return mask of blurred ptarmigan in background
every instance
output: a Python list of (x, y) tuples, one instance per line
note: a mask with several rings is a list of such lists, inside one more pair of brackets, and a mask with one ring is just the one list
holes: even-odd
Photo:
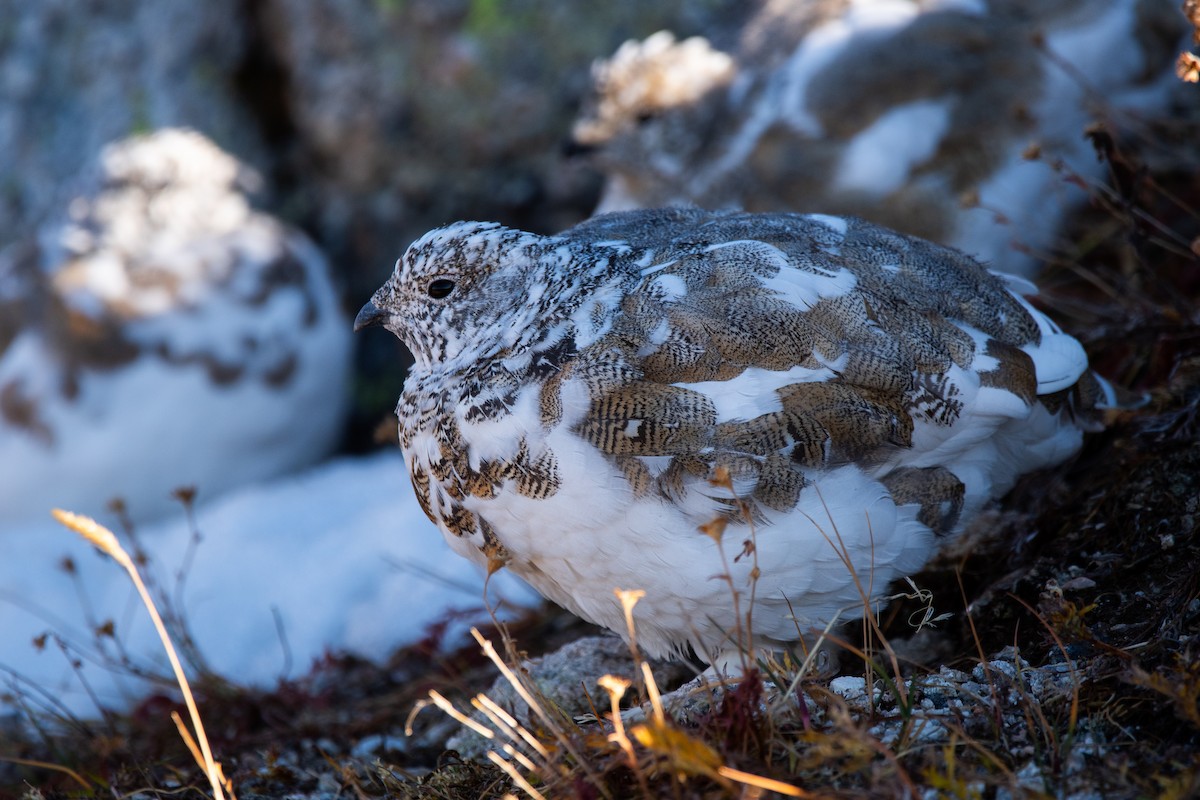
[(254, 177), (210, 141), (194, 131), (168, 129), (110, 145), (61, 218), (45, 224), (37, 237), (0, 253), (0, 524), (47, 515), (52, 505), (97, 515), (112, 497), (121, 497), (134, 518), (151, 518), (171, 508), (173, 488), (194, 485), (203, 496), (307, 466), (330, 451), (341, 434), (349, 360), (348, 328), (324, 258), (302, 233), (249, 206), (245, 190)]
[(891, 581), (920, 569), (988, 500), (1003, 495), (1024, 472), (1057, 464), (1074, 453), (1113, 392), (1090, 372), (1083, 347), (1022, 297), (1037, 290), (1025, 279), (994, 274), (963, 254), (856, 219), (820, 215), (711, 213), (691, 208), (605, 214), (549, 238), (488, 223), (462, 222), (431, 231), (408, 248), (390, 279), (360, 311), (355, 328), (379, 323), (400, 337), (416, 358), (397, 408), (401, 443), (417, 498), (455, 551), (490, 569), (505, 567), (566, 609), (624, 635), (626, 617), (613, 589), (645, 590), (636, 612), (638, 642), (653, 656), (694, 650), (710, 663), (730, 666), (746, 644), (776, 648), (879, 603)]
[(612, 57), (594, 65), (593, 93), (573, 131), (573, 149), (587, 153), (608, 178), (597, 212), (691, 203), (710, 208), (852, 214), (961, 249), (1001, 270), (1029, 275), (1054, 244), (1064, 212), (1087, 196), (1083, 184), (1103, 178), (1103, 169), (1084, 134), (1088, 125), (1099, 120), (1119, 131), (1139, 131), (1143, 114), (1160, 116), (1170, 103), (1174, 59), (1188, 27), (1176, 0), (813, 0), (809, 2), (766, 2), (739, 32), (724, 32), (728, 53), (701, 37), (678, 41), (668, 32), (624, 44)]

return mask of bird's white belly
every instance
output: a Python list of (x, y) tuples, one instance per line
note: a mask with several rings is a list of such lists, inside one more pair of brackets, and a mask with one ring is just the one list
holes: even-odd
[[(726, 492), (702, 482), (691, 485), (685, 497), (670, 503), (654, 492), (637, 499), (619, 468), (572, 433), (559, 427), (545, 440), (558, 457), (561, 488), (549, 498), (533, 499), (506, 488), (490, 499), (468, 498), (466, 507), (491, 523), (510, 558), (507, 567), (555, 602), (592, 621), (620, 631), (626, 627), (615, 589), (644, 590), (635, 614), (638, 641), (652, 654), (663, 654), (691, 643), (703, 656), (725, 651), (754, 598), (750, 627), (757, 642), (792, 641), (835, 618), (844, 619), (861, 615), (867, 597), (878, 597), (892, 579), (922, 567), (934, 550), (934, 534), (915, 519), (915, 507), (897, 508), (883, 486), (854, 465), (832, 469), (801, 493), (799, 504), (787, 513), (763, 509), (765, 519), (755, 525), (729, 524), (719, 543), (698, 528), (725, 508), (713, 498)], [(480, 552), (461, 538), (448, 536), (455, 549), (478, 560)]]

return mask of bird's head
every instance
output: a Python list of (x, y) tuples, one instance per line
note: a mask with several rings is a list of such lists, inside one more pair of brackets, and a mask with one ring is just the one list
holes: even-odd
[(506, 228), (496, 223), (460, 222), (430, 231), (412, 244), (396, 264), (393, 274), (362, 308), (355, 321), (355, 330), (379, 324), (395, 334), (411, 351), (419, 369), (456, 371), (528, 340), (536, 320), (542, 319), (555, 306), (556, 273), (562, 262), (556, 256), (555, 239)]

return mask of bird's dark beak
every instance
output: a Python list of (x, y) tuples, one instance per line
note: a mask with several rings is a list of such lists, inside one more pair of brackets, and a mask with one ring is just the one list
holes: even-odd
[(373, 302), (369, 301), (361, 308), (356, 317), (354, 323), (354, 331), (357, 332), (365, 328), (381, 324), (387, 315), (384, 311), (378, 308)]

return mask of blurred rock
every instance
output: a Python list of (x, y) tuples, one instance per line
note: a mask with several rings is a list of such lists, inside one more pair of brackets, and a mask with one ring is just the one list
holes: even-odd
[(609, 177), (599, 211), (689, 203), (701, 206), (852, 214), (958, 247), (1005, 270), (1028, 274), (1055, 243), (1063, 214), (1087, 195), (1080, 184), (1101, 179), (1104, 172), (1083, 132), (1096, 119), (1116, 128), (1137, 128), (1140, 114), (1161, 115), (1169, 105), (1173, 60), (1186, 29), (1176, 0), (817, 0), (806, 3), (769, 2), (740, 29), (738, 43), (726, 53), (697, 38), (676, 42), (668, 33), (626, 44), (594, 70), (594, 92), (574, 131), (575, 142)]
[(96, 516), (111, 497), (120, 496), (134, 518), (154, 517), (172, 507), (171, 490), (194, 485), (203, 499), (222, 490), (301, 468), (328, 453), (339, 439), (347, 391), (350, 330), (321, 254), (303, 234), (248, 206), (244, 192), (254, 177), (207, 139), (194, 132), (170, 129), (110, 145), (66, 209), (40, 229), (38, 241), (27, 239), (0, 254), (0, 522), (43, 516), (55, 505)]
[(286, 76), (286, 103), (296, 130), (297, 145), (287, 169), (302, 189), (289, 195), (289, 210), (315, 231), (331, 253), (355, 271), (350, 281), (358, 305), (387, 274), (406, 244), (429, 228), (462, 218), (495, 220), (541, 232), (557, 231), (589, 215), (599, 193), (599, 175), (563, 159), (561, 150), (588, 82), (589, 63), (634, 31), (650, 32), (664, 26), (692, 29), (730, 24), (755, 6), (726, 0), (700, 4), (677, 0), (652, 4), (625, 2), (599, 4), (570, 0), (550, 4), (529, 0), (489, 3), (464, 0), (412, 0), (408, 2), (365, 2), (361, 0), (262, 0), (263, 37)]
[(76, 0), (0, 0), (0, 153), (0, 247), (21, 238), (62, 205), (64, 198), (74, 191), (77, 177), (108, 142), (169, 126), (194, 126), (243, 159), (261, 160), (262, 147), (256, 126), (243, 110), (233, 90), (233, 79), (248, 42), (245, 28), (238, 24), (240, 0), (208, 0), (202, 3), (150, 0), (81, 3)]
[[(543, 656), (523, 661), (519, 669), (526, 686), (543, 711), (562, 726), (570, 726), (568, 720), (575, 717), (589, 717), (598, 710), (602, 715), (611, 711), (611, 701), (606, 691), (596, 683), (601, 676), (611, 674), (638, 684), (640, 677), (628, 644), (615, 635), (583, 637)], [(484, 694), (526, 729), (535, 730), (544, 727), (544, 723), (506, 679), (501, 675)], [(498, 748), (505, 740), (502, 735), (490, 741), (465, 726), (448, 740), (446, 746), (469, 758), (482, 758), (489, 748)], [(682, 661), (666, 661), (648, 660), (657, 686), (665, 690), (695, 675), (695, 670)], [(472, 716), (483, 725), (495, 729), (485, 714), (477, 711)]]

